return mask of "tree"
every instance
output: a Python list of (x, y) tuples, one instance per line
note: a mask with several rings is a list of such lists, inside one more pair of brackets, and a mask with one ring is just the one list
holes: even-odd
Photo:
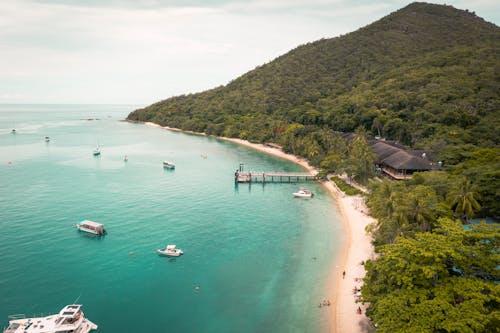
[(374, 174), (374, 165), (375, 155), (371, 150), (366, 140), (363, 136), (357, 135), (353, 140), (350, 146), (349, 152), (347, 160), (346, 171), (350, 177), (354, 177), (363, 184), (367, 184), (368, 178)]
[(455, 183), (450, 191), (447, 196), (448, 201), (455, 212), (463, 219), (464, 223), (468, 223), (469, 218), (473, 217), (475, 211), (479, 210), (481, 207), (477, 200), (480, 198), (477, 186), (473, 185), (470, 180), (464, 177), (460, 179)]
[(497, 330), (500, 320), (500, 311), (497, 306), (500, 301), (500, 286), (493, 282), (499, 278), (497, 266), (499, 260), (498, 247), (500, 236), (498, 232), (499, 226), (482, 224), (468, 231), (463, 229), (460, 223), (446, 218), (441, 218), (433, 232), (417, 233), (414, 238), (399, 237), (394, 244), (381, 246), (378, 259), (366, 263), (367, 273), (362, 291), (363, 302), (371, 302), (367, 314), (377, 325), (377, 332), (491, 332)]

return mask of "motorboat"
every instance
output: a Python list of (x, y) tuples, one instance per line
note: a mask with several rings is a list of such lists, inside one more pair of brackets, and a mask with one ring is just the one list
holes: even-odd
[(97, 147), (93, 150), (93, 155), (96, 156), (100, 156), (101, 152), (100, 153), (100, 149), (101, 148)]
[(313, 197), (313, 193), (311, 191), (304, 188), (300, 188), (299, 191), (293, 193), (294, 198), (295, 197), (302, 198), (309, 198)]
[(86, 319), (81, 309), (82, 305), (76, 304), (71, 304), (66, 306), (57, 314), (44, 317), (37, 317), (27, 318), (21, 314), (9, 316), (9, 326), (3, 330), (3, 333), (23, 333), (27, 332), (36, 333), (46, 333), (69, 332), (87, 333), (93, 330), (97, 330), (99, 326)]
[(14, 134), (16, 134), (16, 129), (12, 129), (11, 133)]
[(183, 254), (183, 251), (180, 249), (176, 248), (176, 245), (167, 245), (165, 249), (157, 249), (156, 252), (157, 253), (161, 255), (177, 257)]
[(49, 142), (50, 141), (50, 137), (49, 136), (45, 136), (45, 142)]
[(163, 161), (163, 167), (169, 169), (175, 169), (175, 164), (171, 162), (167, 161)]
[(88, 220), (82, 220), (81, 222), (76, 224), (76, 227), (81, 231), (94, 234), (97, 235), (104, 235), (106, 232), (102, 223), (100, 223)]

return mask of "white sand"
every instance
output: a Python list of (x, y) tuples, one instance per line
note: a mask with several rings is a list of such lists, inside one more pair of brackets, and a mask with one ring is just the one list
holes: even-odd
[[(365, 231), (366, 226), (375, 220), (366, 214), (367, 210), (360, 196), (345, 196), (330, 180), (322, 183), (336, 199), (343, 218), (345, 229), (345, 237), (344, 248), (340, 251), (338, 260), (332, 269), (332, 278), (327, 289), (332, 290), (331, 327), (331, 332), (342, 333), (349, 333), (366, 332), (370, 320), (364, 315), (365, 307), (360, 303), (356, 303), (353, 288), (362, 286), (362, 282), (354, 280), (363, 278), (365, 274), (364, 266), (359, 263), (373, 258), (374, 250), (371, 244), (371, 238)], [(254, 144), (245, 140), (221, 137), (221, 139), (239, 144), (264, 153), (291, 161), (300, 165), (306, 169), (312, 174), (316, 174), (317, 170), (308, 164), (306, 160), (290, 154), (285, 153), (280, 149), (266, 146), (262, 144)], [(177, 128), (163, 127), (168, 130), (183, 131)], [(162, 127), (152, 123), (144, 123), (149, 126)], [(359, 306), (362, 310), (362, 315), (356, 313)], [(203, 133), (186, 132), (199, 135), (206, 135)], [(345, 270), (345, 278), (341, 277)]]
[[(328, 289), (332, 291), (331, 332), (346, 333), (366, 332), (369, 324), (369, 319), (364, 315), (366, 307), (355, 301), (355, 296), (353, 292), (354, 287), (361, 287), (362, 283), (361, 279), (365, 276), (365, 268), (360, 263), (373, 257), (374, 250), (371, 241), (371, 236), (365, 232), (366, 226), (375, 220), (366, 214), (368, 210), (360, 196), (346, 196), (330, 181), (321, 182), (336, 199), (343, 218), (345, 229), (345, 239), (344, 248), (340, 251), (338, 260), (333, 268), (332, 277)], [(314, 175), (318, 171), (305, 160), (293, 155), (285, 153), (279, 149), (266, 146), (262, 144), (254, 144), (245, 140), (229, 138), (221, 138), (259, 151), (297, 163)], [(356, 312), (359, 306), (362, 311), (362, 316)], [(344, 270), (346, 273), (344, 278), (341, 277)]]

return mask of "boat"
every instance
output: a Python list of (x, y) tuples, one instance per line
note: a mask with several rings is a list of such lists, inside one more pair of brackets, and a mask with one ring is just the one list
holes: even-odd
[(49, 142), (50, 140), (49, 136), (45, 136), (45, 142)]
[(124, 160), (126, 163), (128, 160), (128, 159), (127, 155), (125, 155)]
[(101, 152), (100, 153), (100, 149), (101, 148), (97, 147), (93, 150), (93, 155), (96, 156), (100, 156)]
[(97, 235), (104, 235), (106, 232), (105, 228), (104, 230), (104, 225), (100, 223), (88, 220), (82, 220), (81, 222), (76, 224), (76, 227), (81, 231), (91, 233)]
[(25, 318), (24, 315), (15, 315), (9, 316), (9, 326), (3, 330), (3, 333), (23, 333), (27, 332), (36, 333), (46, 333), (69, 332), (87, 333), (93, 330), (97, 330), (99, 326), (86, 319), (81, 309), (82, 305), (78, 304), (71, 304), (64, 307), (58, 314), (41, 317)]
[(12, 129), (11, 133), (14, 134), (16, 134), (16, 129)]
[(176, 246), (177, 245), (167, 245), (165, 249), (158, 249), (157, 248), (156, 253), (166, 256), (170, 256), (177, 257), (183, 254), (183, 252), (181, 249), (177, 249)]
[(299, 191), (293, 193), (294, 198), (295, 197), (302, 198), (309, 198), (313, 197), (313, 193), (311, 191), (304, 188), (300, 188)]
[(163, 163), (163, 167), (169, 169), (175, 169), (175, 164), (171, 162), (167, 161), (164, 161)]

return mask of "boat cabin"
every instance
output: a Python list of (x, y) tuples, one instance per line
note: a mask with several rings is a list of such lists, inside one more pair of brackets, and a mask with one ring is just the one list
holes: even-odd
[(98, 235), (102, 235), (106, 233), (105, 228), (104, 230), (104, 225), (100, 223), (88, 220), (83, 220), (75, 226), (81, 231), (92, 233)]
[(171, 162), (167, 161), (164, 161), (163, 164), (164, 168), (173, 169), (175, 168), (175, 164)]

